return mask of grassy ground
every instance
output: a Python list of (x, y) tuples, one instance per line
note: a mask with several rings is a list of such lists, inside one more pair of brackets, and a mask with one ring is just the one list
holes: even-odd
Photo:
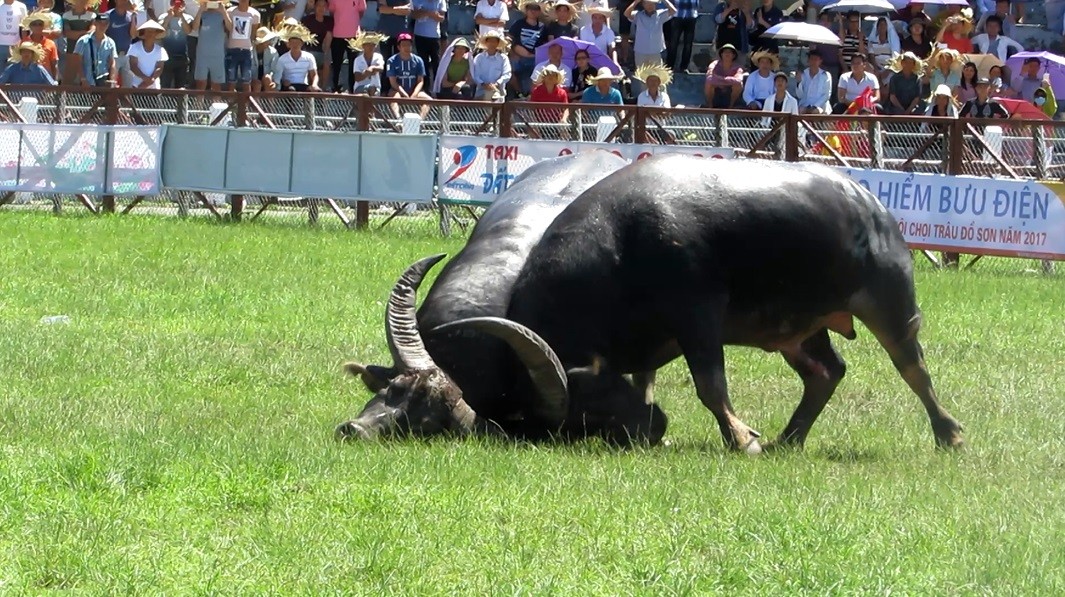
[[(944, 404), (965, 424), (969, 448), (958, 456), (935, 453), (926, 416), (867, 332), (841, 347), (851, 371), (812, 434), (806, 453), (753, 459), (725, 454), (710, 414), (698, 403), (683, 366), (675, 362), (660, 377), (658, 395), (671, 420), (668, 446), (620, 453), (591, 443), (569, 448), (444, 441), (341, 446), (331, 439), (334, 425), (355, 413), (369, 397), (358, 383), (341, 377), (339, 366), (347, 358), (387, 362), (381, 319), (388, 288), (408, 262), (434, 252), (458, 250), (461, 240), (388, 232), (368, 234), (268, 225), (225, 226), (150, 218), (84, 218), (6, 213), (0, 224), (0, 593), (62, 588), (102, 592), (501, 594), (690, 594), (735, 593), (1062, 594), (1065, 576), (1065, 277), (1024, 274), (1021, 267), (981, 267), (969, 272), (918, 272), (926, 352)], [(779, 357), (737, 348), (729, 351), (730, 386), (741, 417), (770, 437), (782, 429), (801, 387)], [(67, 325), (40, 325), (43, 315), (69, 315)]]

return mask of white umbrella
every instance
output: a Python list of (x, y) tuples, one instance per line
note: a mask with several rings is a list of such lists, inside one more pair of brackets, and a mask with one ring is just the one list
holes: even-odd
[(860, 13), (877, 13), (892, 12), (896, 10), (892, 3), (886, 0), (840, 0), (826, 6), (821, 10), (828, 11), (841, 11), (843, 12), (856, 11)]
[(803, 22), (791, 21), (785, 21), (771, 27), (763, 35), (780, 41), (793, 41), (822, 44), (840, 45), (839, 36), (827, 28), (820, 25)]

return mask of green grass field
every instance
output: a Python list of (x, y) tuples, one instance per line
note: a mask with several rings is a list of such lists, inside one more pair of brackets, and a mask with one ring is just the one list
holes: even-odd
[[(660, 374), (657, 396), (671, 419), (667, 446), (619, 452), (591, 442), (569, 447), (513, 445), (483, 440), (340, 445), (333, 440), (333, 426), (356, 413), (369, 397), (360, 384), (341, 375), (344, 359), (388, 362), (382, 323), (387, 290), (408, 263), (437, 251), (457, 252), (463, 240), (398, 231), (361, 233), (280, 225), (225, 226), (148, 217), (61, 217), (0, 213), (0, 594), (72, 588), (91, 593), (606, 595), (746, 594), (1063, 594), (1065, 586), (1065, 278), (1024, 273), (1019, 264), (957, 272), (918, 271), (925, 352), (944, 405), (964, 424), (968, 448), (960, 454), (937, 453), (925, 413), (864, 327), (855, 342), (838, 341), (851, 370), (811, 435), (806, 452), (753, 459), (725, 453), (713, 418), (697, 400), (682, 361)], [(728, 351), (731, 392), (741, 417), (770, 438), (780, 431), (798, 400), (800, 383), (779, 357), (746, 348)], [(40, 324), (48, 315), (68, 315), (70, 324)]]

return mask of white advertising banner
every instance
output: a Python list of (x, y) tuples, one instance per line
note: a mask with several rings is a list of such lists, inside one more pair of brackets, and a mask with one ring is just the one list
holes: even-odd
[(160, 130), (156, 127), (135, 127), (6, 123), (0, 126), (0, 191), (23, 191), (43, 193), (72, 193), (96, 195), (152, 195), (160, 192), (159, 175)]
[(938, 250), (957, 250), (965, 253), (1065, 260), (1065, 184), (873, 170), (839, 169), (871, 191), (898, 221), (901, 232), (911, 247)]
[(734, 151), (730, 148), (692, 147), (686, 146), (556, 141), (443, 135), (440, 140), (438, 166), (439, 170), (440, 198), (446, 201), (476, 204), (489, 204), (518, 176), (535, 163), (545, 159), (598, 149), (605, 149), (631, 161), (662, 153), (684, 153), (722, 159), (734, 158)]

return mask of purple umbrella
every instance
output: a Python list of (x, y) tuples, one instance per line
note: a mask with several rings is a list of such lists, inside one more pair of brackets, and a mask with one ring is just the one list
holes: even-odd
[(1043, 75), (1049, 73), (1052, 88), (1056, 97), (1065, 97), (1065, 57), (1043, 51), (1026, 51), (1017, 53), (1007, 59), (1006, 64), (1012, 77), (1021, 75), (1024, 61), (1029, 58), (1037, 58), (1040, 62), (1039, 78), (1042, 79)]
[(552, 46), (559, 46), (563, 49), (562, 63), (572, 69), (576, 66), (574, 55), (579, 50), (585, 50), (589, 53), (589, 64), (596, 69), (608, 67), (615, 76), (623, 73), (621, 67), (600, 50), (595, 44), (568, 37), (559, 37), (535, 49), (535, 58), (538, 64), (548, 60), (548, 49)]

